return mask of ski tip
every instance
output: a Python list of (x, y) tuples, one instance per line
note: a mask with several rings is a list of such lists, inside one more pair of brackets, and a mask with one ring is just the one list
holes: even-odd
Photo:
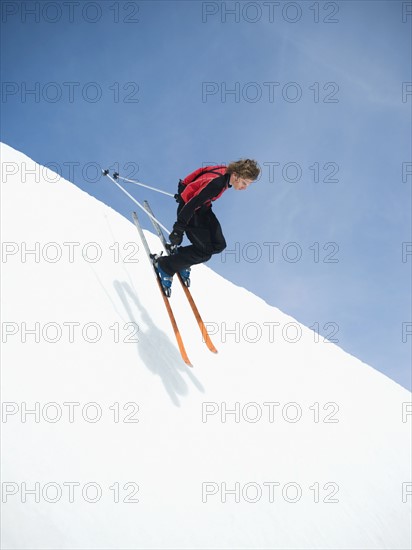
[(217, 354), (218, 352), (218, 351), (208, 336), (207, 334), (207, 336), (203, 338), (203, 342), (207, 345), (208, 348), (212, 353)]

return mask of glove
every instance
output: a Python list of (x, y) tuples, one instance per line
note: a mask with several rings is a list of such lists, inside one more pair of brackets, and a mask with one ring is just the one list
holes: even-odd
[(183, 236), (185, 228), (183, 225), (178, 222), (176, 222), (173, 227), (173, 230), (169, 236), (169, 240), (170, 242), (173, 246), (177, 246), (181, 244), (183, 239)]

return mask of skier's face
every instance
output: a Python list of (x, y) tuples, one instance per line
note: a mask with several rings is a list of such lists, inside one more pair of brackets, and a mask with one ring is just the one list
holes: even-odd
[(253, 180), (249, 180), (244, 178), (239, 177), (237, 174), (233, 173), (231, 179), (230, 183), (234, 188), (236, 190), (245, 190), (252, 182), (253, 184)]

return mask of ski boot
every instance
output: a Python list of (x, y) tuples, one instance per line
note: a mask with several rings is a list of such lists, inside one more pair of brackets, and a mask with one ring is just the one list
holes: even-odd
[(161, 255), (151, 254), (151, 258), (153, 262), (154, 267), (161, 283), (164, 294), (169, 298), (171, 295), (171, 289), (173, 277), (167, 273), (160, 267), (159, 262)]
[(183, 282), (186, 287), (190, 287), (190, 277), (191, 269), (189, 266), (188, 268), (182, 269), (179, 273), (180, 276)]

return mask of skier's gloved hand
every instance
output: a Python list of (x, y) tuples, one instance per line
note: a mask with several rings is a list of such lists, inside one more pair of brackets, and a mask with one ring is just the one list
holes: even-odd
[(181, 244), (183, 239), (183, 235), (185, 228), (181, 223), (177, 222), (173, 225), (173, 230), (169, 236), (169, 240), (170, 242), (173, 246), (177, 246)]

